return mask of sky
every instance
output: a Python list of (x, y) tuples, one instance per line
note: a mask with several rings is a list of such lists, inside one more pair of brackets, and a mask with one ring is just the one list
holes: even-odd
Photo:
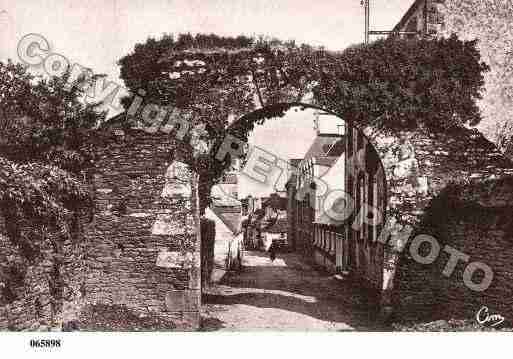
[[(266, 151), (279, 158), (279, 167), (286, 167), (286, 163), (292, 158), (303, 158), (316, 135), (313, 124), (314, 117), (312, 109), (307, 109), (303, 111), (296, 111), (293, 107), (282, 117), (274, 119), (269, 119), (260, 125), (256, 125), (253, 131), (249, 134), (248, 141), (251, 146), (255, 146), (262, 150)], [(277, 190), (282, 190), (288, 176), (285, 172), (273, 166), (273, 170), (267, 177), (268, 179), (265, 184), (258, 181), (242, 173), (239, 175), (239, 181), (238, 198), (245, 198), (249, 195), (256, 197), (263, 197), (268, 196)]]
[[(255, 146), (272, 154), (281, 160), (277, 167), (286, 167), (285, 163), (294, 158), (303, 158), (313, 142), (317, 134), (314, 126), (315, 110), (310, 108), (303, 110), (298, 110), (298, 107), (294, 107), (286, 112), (284, 116), (279, 118), (266, 120), (263, 124), (255, 126), (254, 130), (250, 134), (248, 140), (250, 146)], [(261, 197), (268, 196), (277, 190), (284, 190), (284, 185), (289, 176), (276, 167), (269, 175), (267, 183), (263, 184), (250, 177), (243, 174), (239, 175), (239, 183), (238, 198), (244, 198), (251, 194), (252, 196)], [(344, 123), (342, 119), (334, 116), (321, 116), (319, 120), (321, 128), (326, 132), (332, 133), (336, 132), (336, 125)]]
[[(131, 50), (137, 42), (143, 42), (150, 36), (159, 37), (164, 33), (215, 33), (221, 35), (267, 35), (285, 40), (294, 39), (298, 42), (324, 46), (331, 50), (338, 50), (363, 41), (364, 12), (359, 0), (249, 0), (36, 0), (0, 0), (0, 60), (12, 59), (17, 60), (17, 42), (28, 33), (42, 34), (48, 41), (52, 52), (62, 54), (71, 62), (92, 68), (94, 72), (108, 74), (107, 80), (121, 84), (117, 61)], [(391, 29), (414, 1), (412, 0), (371, 0), (371, 29)]]

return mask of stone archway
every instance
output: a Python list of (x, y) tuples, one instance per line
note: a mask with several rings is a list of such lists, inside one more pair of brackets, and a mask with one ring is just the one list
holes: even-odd
[[(348, 121), (343, 137), (343, 153), (339, 154), (336, 162), (342, 171), (337, 175), (328, 171), (318, 178), (317, 186), (326, 187), (324, 182), (330, 181), (334, 197), (329, 195), (330, 190), (322, 195), (324, 199), (330, 199), (333, 207), (341, 195), (347, 195), (354, 205), (350, 213), (345, 216), (343, 220), (335, 221), (331, 228), (315, 225), (322, 222), (322, 216), (310, 221), (314, 225), (308, 225), (298, 230), (289, 230), (289, 235), (298, 236), (299, 250), (305, 254), (313, 254), (312, 261), (323, 266), (335, 273), (350, 273), (376, 293), (381, 300), (381, 293), (391, 285), (387, 281), (390, 276), (387, 269), (388, 250), (384, 244), (377, 240), (384, 224), (375, 222), (370, 218), (370, 208), (376, 208), (380, 220), (384, 220), (387, 207), (387, 174), (381, 160), (380, 154), (366, 135)], [(274, 118), (278, 120), (293, 108), (321, 111), (333, 117), (339, 117), (336, 113), (307, 104), (299, 103), (282, 103), (265, 107), (242, 117), (231, 125), (224, 142), (217, 151), (220, 160), (227, 156), (243, 156), (242, 149), (246, 147), (248, 129), (252, 129), (255, 125)], [(299, 162), (305, 164), (298, 167), (298, 172), (310, 172), (315, 166), (315, 160), (306, 159)], [(288, 186), (288, 195), (293, 197), (305, 190)], [(262, 157), (277, 164), (278, 160), (272, 158), (273, 155), (262, 149)], [(303, 213), (311, 205), (303, 206), (299, 203), (297, 211)], [(260, 170), (267, 166), (260, 162)], [(333, 188), (338, 178), (339, 184)]]
[[(168, 179), (165, 173), (174, 160), (168, 151), (176, 145), (168, 134), (148, 133), (136, 128), (128, 129), (114, 126), (110, 129), (116, 138), (105, 147), (98, 149), (100, 159), (93, 180), (96, 196), (97, 214), (95, 220), (86, 230), (90, 248), (88, 255), (89, 269), (85, 297), (88, 302), (122, 304), (144, 314), (149, 311), (155, 311), (169, 318), (172, 327), (190, 329), (199, 327), (199, 312), (201, 292), (200, 233), (197, 176), (181, 164), (175, 164)], [(384, 189), (381, 193), (382, 205), (388, 216), (380, 233), (367, 231), (362, 238), (355, 237), (345, 251), (350, 254), (337, 270), (352, 272), (358, 278), (368, 282), (378, 295), (382, 306), (387, 310), (396, 304), (404, 308), (414, 304), (425, 306), (433, 286), (425, 286), (426, 278), (431, 278), (435, 284), (438, 279), (429, 277), (430, 271), (403, 256), (416, 227), (424, 223), (430, 206), (455, 176), (465, 176), (476, 181), (503, 176), (511, 176), (513, 166), (494, 151), (490, 143), (471, 130), (463, 130), (456, 136), (450, 133), (435, 135), (422, 130), (401, 132), (390, 135), (364, 133), (357, 129), (349, 142), (354, 145), (344, 167), (349, 173), (357, 168), (360, 174), (374, 171), (368, 158), (379, 160)], [(223, 159), (227, 154), (236, 156), (244, 147), (245, 125), (274, 117), (281, 117), (286, 110), (294, 106), (316, 108), (299, 102), (270, 106), (247, 115), (232, 124), (220, 146), (214, 149)], [(343, 182), (356, 199), (359, 188), (369, 188), (361, 203), (371, 196), (371, 179), (355, 175), (353, 182), (348, 175)], [(328, 236), (322, 241), (312, 241), (309, 248), (331, 249), (332, 238)], [(460, 152), (465, 158), (450, 157)], [(169, 180), (175, 185), (164, 190)], [(487, 167), (483, 169), (481, 161), (486, 161)], [(473, 149), (468, 149), (467, 143), (472, 143)]]

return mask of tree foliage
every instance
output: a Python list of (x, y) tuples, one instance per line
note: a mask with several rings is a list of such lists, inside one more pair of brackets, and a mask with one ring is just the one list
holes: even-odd
[(40, 162), (51, 163), (67, 170), (77, 173), (89, 165), (91, 159), (87, 147), (88, 142), (97, 124), (105, 117), (105, 113), (98, 110), (98, 104), (86, 104), (81, 99), (84, 95), (84, 90), (78, 81), (72, 86), (67, 87), (68, 73), (62, 77), (42, 78), (36, 78), (28, 72), (24, 66), (10, 62), (6, 64), (0, 63), (0, 127), (2, 134), (0, 141), (0, 154), (4, 157), (19, 163)]
[(237, 117), (261, 107), (278, 103), (301, 101), (313, 90), (315, 98), (310, 101), (333, 110), (350, 120), (363, 125), (377, 121), (381, 126), (391, 128), (409, 128), (421, 125), (440, 130), (463, 124), (476, 125), (482, 117), (476, 103), (481, 97), (484, 82), (483, 75), (489, 68), (480, 60), (475, 41), (462, 41), (453, 36), (448, 38), (416, 41), (395, 39), (377, 41), (367, 46), (353, 46), (340, 53), (330, 52), (304, 45), (298, 46), (292, 42), (286, 43), (275, 40), (239, 38), (229, 40), (215, 35), (180, 35), (176, 41), (168, 35), (159, 40), (150, 39), (144, 44), (137, 44), (133, 52), (120, 60), (122, 77), (132, 93), (144, 88), (147, 101), (192, 110), (196, 120), (206, 124), (210, 137), (215, 138), (226, 129), (230, 115)]
[[(175, 42), (172, 36), (166, 35), (161, 40), (148, 39), (145, 44), (137, 44), (133, 52), (119, 60), (121, 76), (131, 93), (135, 94), (142, 88), (145, 92), (145, 102), (192, 111), (194, 122), (205, 123), (211, 136), (215, 137), (226, 128), (230, 116), (238, 117), (260, 107), (275, 103), (297, 101), (301, 100), (307, 91), (308, 79), (313, 77), (311, 69), (322, 52), (305, 45), (298, 47), (292, 42), (286, 43), (271, 39), (253, 39), (241, 36), (234, 38), (227, 38), (214, 35), (198, 35), (180, 34)], [(125, 100), (125, 108), (130, 103), (131, 97)]]
[[(76, 212), (91, 207), (91, 200), (87, 186), (58, 167), (34, 163), (20, 165), (0, 157), (0, 192), (1, 214), (10, 225), (19, 222), (26, 222), (38, 228), (44, 226), (50, 229), (66, 230), (70, 216)], [(32, 259), (33, 254), (39, 252), (38, 243), (34, 243), (32, 238), (20, 238), (12, 232), (10, 238), (14, 244), (21, 245), (21, 249), (29, 247), (33, 249), (25, 252), (27, 258)], [(16, 227), (12, 230), (17, 232)]]
[(45, 219), (56, 224), (66, 213), (82, 203), (86, 198), (84, 186), (77, 178), (80, 171), (89, 165), (87, 150), (88, 137), (94, 135), (93, 129), (105, 114), (97, 112), (94, 105), (87, 105), (79, 100), (84, 91), (78, 86), (65, 87), (67, 76), (47, 79), (34, 77), (21, 65), (10, 62), (6, 64), (0, 63), (0, 124), (2, 135), (0, 146), (0, 200), (3, 204), (1, 209), (39, 221)]
[(85, 199), (83, 186), (76, 177), (88, 164), (86, 144), (89, 136), (93, 136), (93, 129), (105, 114), (96, 111), (94, 105), (87, 105), (79, 100), (84, 91), (78, 86), (65, 87), (67, 76), (47, 79), (34, 77), (21, 65), (10, 62), (6, 64), (0, 63), (0, 125), (2, 132), (0, 147), (0, 200), (3, 204), (2, 210), (16, 210), (20, 213), (38, 220), (45, 218), (58, 219), (66, 210), (78, 205)]
[(48, 78), (35, 78), (21, 65), (10, 62), (0, 64), (0, 127), (2, 134), (0, 141), (0, 211), (8, 238), (18, 250), (16, 255), (6, 256), (5, 252), (0, 252), (0, 286), (3, 295), (0, 300), (9, 302), (16, 299), (14, 287), (22, 288), (24, 274), (28, 266), (46, 258), (52, 261), (54, 268), (50, 285), (54, 300), (53, 304), (58, 306), (62, 304), (63, 283), (59, 269), (64, 262), (63, 242), (71, 239), (71, 232), (80, 217), (93, 209), (92, 200), (88, 187), (80, 178), (81, 171), (88, 167), (92, 158), (88, 155), (89, 137), (94, 137), (94, 127), (104, 117), (104, 113), (98, 112), (95, 105), (87, 105), (80, 100), (84, 90), (77, 84), (66, 88), (67, 76)]
[(315, 90), (316, 98), (321, 105), (338, 113), (344, 118), (350, 120), (363, 127), (371, 125), (388, 129), (411, 129), (421, 126), (440, 131), (456, 126), (478, 124), (481, 118), (476, 102), (480, 98), (483, 84), (483, 74), (488, 68), (481, 60), (474, 41), (465, 42), (453, 37), (447, 39), (433, 40), (407, 40), (395, 39), (379, 40), (367, 46), (352, 47), (332, 58), (328, 66), (322, 69), (320, 81)]

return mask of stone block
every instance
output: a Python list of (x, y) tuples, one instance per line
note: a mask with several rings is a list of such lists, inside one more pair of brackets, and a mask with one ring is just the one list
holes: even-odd
[(141, 213), (132, 213), (128, 216), (132, 217), (139, 218), (145, 218), (150, 217), (153, 215), (150, 213), (143, 213), (139, 212)]
[(185, 233), (185, 226), (170, 215), (162, 214), (158, 214), (157, 218), (152, 227), (151, 233), (154, 235), (176, 235)]
[(97, 192), (104, 194), (108, 194), (112, 192), (113, 192), (113, 190), (109, 188), (100, 188), (96, 190), (98, 191)]
[(166, 294), (165, 301), (166, 307), (169, 312), (194, 312), (199, 310), (200, 292), (199, 290), (174, 290), (170, 291)]
[(193, 253), (189, 252), (165, 251), (161, 251), (158, 255), (156, 262), (157, 267), (170, 268), (187, 269), (192, 267), (194, 264), (194, 257)]

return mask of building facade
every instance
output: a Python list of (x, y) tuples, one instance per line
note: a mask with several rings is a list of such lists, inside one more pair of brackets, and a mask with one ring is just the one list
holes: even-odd
[(289, 228), (288, 234), (295, 250), (300, 253), (309, 261), (331, 272), (337, 272), (337, 262), (341, 268), (343, 253), (343, 222), (329, 217), (323, 208), (327, 196), (331, 191), (344, 189), (345, 183), (345, 140), (346, 126), (342, 120), (330, 114), (317, 112), (314, 124), (317, 131), (316, 137), (302, 160), (290, 160), (291, 174), (287, 183)]
[[(302, 161), (294, 160), (290, 162), (291, 167), (296, 167), (292, 172), (287, 184), (288, 200), (289, 234), (296, 250), (313, 263), (332, 273), (349, 273), (359, 277), (372, 287), (379, 287), (382, 282), (382, 272), (384, 256), (384, 248), (377, 240), (381, 227), (368, 218), (375, 214), (374, 221), (384, 217), (386, 202), (386, 183), (385, 174), (378, 153), (360, 129), (341, 122), (336, 125), (324, 126), (322, 121), (335, 119), (331, 115), (324, 118), (319, 114), (316, 119), (317, 125), (317, 136)], [(340, 206), (340, 201), (351, 204), (351, 208)]]
[(353, 210), (345, 226), (345, 236), (348, 244), (343, 266), (345, 270), (358, 276), (371, 286), (376, 288), (381, 286), (384, 251), (383, 245), (377, 239), (383, 225), (371, 220), (369, 213), (374, 213), (374, 221), (385, 217), (386, 201), (386, 180), (384, 170), (379, 155), (362, 131), (355, 127), (351, 127), (347, 134), (345, 164), (346, 169), (345, 184), (345, 191), (353, 201)]
[(416, 0), (393, 29), (394, 32), (416, 32), (418, 35), (412, 34), (400, 35), (410, 38), (418, 38), (434, 36), (442, 29), (444, 25), (442, 16), (439, 10), (439, 6), (443, 4), (443, 0)]
[(288, 218), (287, 235), (291, 250), (295, 251), (299, 249), (297, 242), (297, 213), (296, 196), (297, 190), (296, 186), (297, 180), (297, 169), (302, 159), (291, 159), (289, 162), (289, 175), (288, 180), (285, 186), (287, 193), (287, 216)]

